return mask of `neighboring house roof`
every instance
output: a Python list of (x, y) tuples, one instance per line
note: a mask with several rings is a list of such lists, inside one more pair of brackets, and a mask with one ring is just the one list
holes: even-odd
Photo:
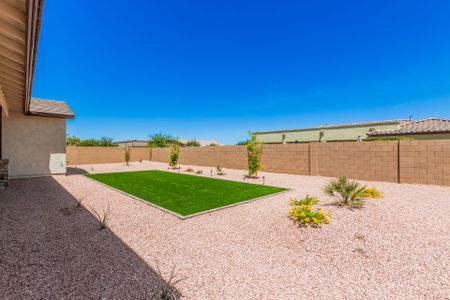
[(427, 134), (446, 133), (450, 133), (450, 119), (428, 118), (426, 119), (409, 122), (401, 125), (399, 129), (393, 130), (379, 130), (373, 131), (368, 133), (369, 136), (383, 136), (404, 135)]
[[(220, 142), (213, 140), (194, 140), (200, 144), (200, 146), (210, 146), (212, 144), (219, 146), (222, 145)], [(177, 140), (182, 144), (187, 144), (187, 143), (192, 140), (180, 139), (181, 140)]]
[(123, 141), (120, 141), (114, 142), (118, 144), (119, 143), (127, 143), (138, 142), (147, 143), (150, 141), (146, 140), (127, 140)]
[(406, 124), (407, 124), (413, 121), (410, 120), (402, 119), (396, 119), (398, 120), (394, 120), (374, 121), (370, 122), (350, 123), (346, 124), (328, 125), (321, 126), (309, 128), (295, 129), (283, 130), (269, 131), (265, 131), (255, 132), (255, 134), (277, 133), (293, 132), (302, 131), (316, 130), (321, 129), (344, 128), (353, 127), (367, 126), (376, 125), (397, 124), (401, 124), (399, 125)]
[(34, 115), (50, 117), (59, 118), (72, 119), (75, 117), (74, 113), (66, 103), (61, 101), (50, 100), (35, 98), (31, 98), (30, 106), (29, 110), (29, 114)]

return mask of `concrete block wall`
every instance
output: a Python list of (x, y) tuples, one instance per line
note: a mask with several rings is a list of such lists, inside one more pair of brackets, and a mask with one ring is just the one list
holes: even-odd
[(450, 186), (450, 140), (424, 140), (422, 141), (400, 141), (400, 183), (417, 183)]
[[(267, 144), (263, 145), (262, 163), (265, 171), (306, 175), (334, 177), (344, 175), (353, 179), (406, 183), (417, 183), (450, 186), (450, 140), (434, 140), (412, 141), (377, 141), (321, 143), (316, 142), (301, 144)], [(198, 147), (180, 148), (179, 164), (215, 167), (219, 165), (225, 168), (240, 169), (245, 170), (247, 166), (247, 152), (245, 146), (220, 146), (215, 147)], [(123, 148), (84, 147), (68, 147), (67, 152), (69, 164), (81, 164), (123, 162), (124, 158)], [(141, 159), (168, 163), (170, 152), (169, 148), (132, 148), (132, 162)]]
[(398, 141), (378, 141), (376, 142), (344, 142), (322, 143), (318, 144), (317, 158), (312, 158), (318, 161), (316, 174), (323, 176), (335, 177), (343, 175), (348, 177), (357, 179), (379, 181), (398, 182)]
[[(66, 148), (68, 165), (94, 164), (103, 163), (120, 163), (125, 162), (125, 148), (119, 147), (76, 147), (68, 146)], [(131, 147), (131, 157), (130, 161), (149, 160), (151, 159), (151, 152), (149, 148), (137, 147)]]

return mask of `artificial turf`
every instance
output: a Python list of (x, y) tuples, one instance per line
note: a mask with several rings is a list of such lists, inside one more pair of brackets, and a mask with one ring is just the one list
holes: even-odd
[(177, 173), (154, 170), (144, 171), (99, 174), (90, 174), (86, 176), (117, 189), (167, 209), (183, 216), (187, 216), (196, 213), (268, 195), (286, 190), (285, 188), (238, 182), (201, 176), (197, 176)]

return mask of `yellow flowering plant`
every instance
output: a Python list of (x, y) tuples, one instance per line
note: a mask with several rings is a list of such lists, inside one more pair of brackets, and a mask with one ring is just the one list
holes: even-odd
[(384, 193), (378, 190), (374, 187), (368, 187), (361, 193), (361, 197), (365, 198), (380, 199), (384, 198)]
[(302, 226), (306, 226), (309, 225), (315, 227), (319, 227), (323, 224), (329, 224), (330, 222), (331, 213), (329, 212), (323, 213), (320, 207), (314, 209), (313, 205), (320, 203), (318, 197), (313, 197), (307, 195), (304, 199), (290, 199), (291, 208), (288, 213), (291, 219)]

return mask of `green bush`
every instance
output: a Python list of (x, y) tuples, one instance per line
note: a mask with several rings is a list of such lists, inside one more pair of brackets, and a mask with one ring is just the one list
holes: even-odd
[(246, 146), (247, 150), (248, 162), (248, 176), (251, 177), (257, 177), (258, 173), (263, 167), (261, 163), (261, 157), (263, 149), (263, 144), (257, 141), (256, 139), (256, 135), (251, 134), (251, 141), (250, 139)]
[(186, 146), (189, 147), (197, 147), (201, 146), (199, 142), (194, 139), (187, 141)]
[(295, 222), (303, 226), (309, 225), (314, 227), (318, 227), (324, 224), (329, 224), (330, 222), (331, 213), (327, 212), (327, 213), (322, 212), (321, 208), (314, 209), (313, 205), (320, 203), (317, 197), (311, 197), (308, 195), (303, 199), (291, 199), (290, 203), (292, 208), (288, 212), (291, 219)]
[(174, 142), (170, 147), (170, 153), (169, 166), (172, 166), (170, 167), (174, 168), (176, 167), (178, 163), (180, 147), (179, 147), (178, 143)]
[(148, 146), (152, 148), (163, 147), (168, 147), (169, 143), (169, 141), (175, 140), (171, 135), (167, 135), (162, 133), (155, 133), (157, 134), (150, 135), (149, 139), (150, 138)]
[(348, 180), (346, 176), (342, 176), (331, 180), (323, 187), (324, 194), (335, 197), (339, 199), (339, 204), (347, 206), (359, 206), (363, 204), (363, 194), (366, 188), (356, 181), (352, 181)]

